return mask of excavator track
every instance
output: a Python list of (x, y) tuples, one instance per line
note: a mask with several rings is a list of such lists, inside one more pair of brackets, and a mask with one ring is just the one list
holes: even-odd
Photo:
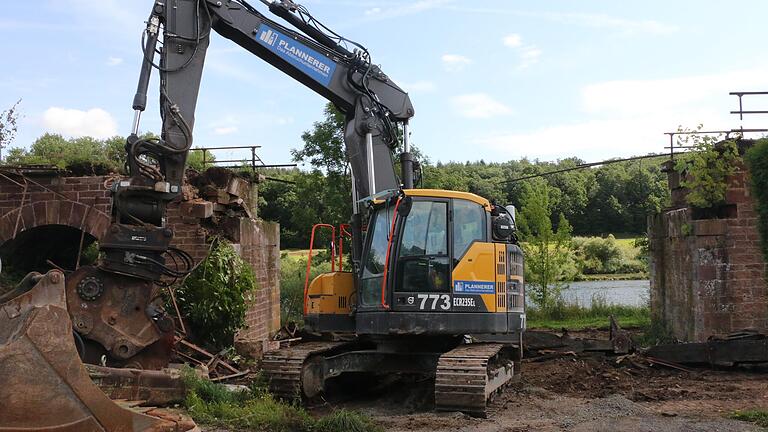
[(498, 343), (474, 343), (460, 346), (440, 356), (436, 372), (435, 393), (435, 409), (443, 411), (461, 411), (474, 416), (487, 417), (487, 405), (497, 391), (511, 380), (514, 374), (514, 363), (504, 352), (511, 347)]
[(314, 374), (311, 373), (311, 368), (307, 361), (312, 356), (332, 350), (346, 344), (346, 342), (308, 342), (291, 347), (265, 353), (262, 363), (262, 369), (268, 381), (270, 390), (274, 395), (287, 400), (299, 400), (305, 397), (315, 397), (322, 389), (322, 382), (318, 383), (313, 378)]

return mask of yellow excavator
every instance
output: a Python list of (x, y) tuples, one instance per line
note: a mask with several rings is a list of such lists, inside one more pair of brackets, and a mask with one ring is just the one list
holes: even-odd
[[(514, 377), (516, 364), (521, 358), (521, 339), (525, 324), (523, 273), (523, 255), (515, 239), (512, 209), (502, 209), (471, 193), (426, 189), (403, 189), (373, 198), (368, 204), (364, 245), (359, 268), (354, 265), (347, 271), (341, 270), (343, 245), (339, 247), (339, 270), (319, 275), (305, 287), (304, 318), (308, 330), (320, 334), (322, 339), (266, 353), (263, 368), (274, 393), (287, 398), (313, 398), (326, 391), (326, 381), (347, 373), (412, 374), (435, 377), (435, 409), (456, 410), (480, 416), (486, 415), (488, 400)], [(333, 238), (337, 231), (331, 227)]]
[[(98, 431), (181, 430), (179, 424), (132, 413), (113, 405), (88, 379), (82, 360), (119, 367), (157, 368), (169, 363), (175, 325), (155, 296), (163, 284), (189, 273), (193, 267), (190, 255), (171, 246), (174, 232), (166, 225), (165, 206), (180, 195), (186, 158), (191, 147), (197, 100), (210, 36), (213, 30), (332, 102), (345, 116), (344, 142), (352, 177), (352, 224), (340, 230), (351, 235), (351, 265), (348, 271), (335, 271), (315, 279), (305, 290), (305, 318), (308, 328), (320, 335), (320, 339), (266, 354), (263, 367), (274, 393), (287, 398), (312, 398), (323, 392), (329, 380), (347, 373), (411, 373), (435, 376), (435, 404), (438, 409), (461, 410), (483, 416), (489, 397), (512, 378), (521, 353), (521, 339), (525, 324), (522, 253), (515, 238), (514, 211), (468, 193), (414, 188), (418, 165), (410, 152), (408, 122), (416, 113), (407, 94), (376, 65), (365, 47), (330, 30), (302, 6), (288, 0), (260, 1), (290, 26), (270, 20), (245, 0), (154, 0), (143, 37), (143, 59), (133, 106), (134, 120), (126, 146), (128, 176), (112, 184), (112, 224), (99, 242), (101, 259), (96, 266), (85, 266), (70, 274), (29, 275), (17, 289), (0, 300), (0, 431)], [(146, 107), (150, 75), (159, 70), (159, 95), (162, 130), (159, 138), (139, 137), (140, 117)], [(400, 177), (394, 171), (393, 154), (400, 151)]]

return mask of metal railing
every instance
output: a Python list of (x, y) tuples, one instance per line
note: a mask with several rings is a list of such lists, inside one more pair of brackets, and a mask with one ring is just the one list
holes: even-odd
[[(768, 129), (762, 128), (745, 128), (741, 125), (739, 128), (735, 128), (728, 130), (700, 131), (699, 130), (689, 131), (666, 132), (665, 135), (669, 136), (669, 146), (663, 148), (670, 150), (669, 151), (670, 160), (675, 158), (675, 149), (681, 150), (677, 154), (685, 153), (695, 146), (675, 145), (675, 138), (680, 135), (725, 135), (725, 139), (729, 139), (732, 134), (739, 134), (743, 137), (746, 133), (767, 133)], [(743, 110), (743, 96), (768, 95), (768, 91), (745, 91), (743, 92), (729, 92), (729, 95), (738, 97), (739, 109), (730, 111), (730, 114), (739, 114), (739, 119), (743, 121), (744, 115), (759, 114), (768, 114), (767, 110)]]
[[(223, 146), (219, 147), (193, 148), (192, 151), (202, 151), (202, 162), (204, 166), (216, 166), (233, 169), (248, 167), (254, 172), (259, 168), (287, 168), (296, 167), (298, 164), (265, 164), (261, 158), (256, 154), (256, 150), (262, 146)], [(250, 158), (232, 159), (221, 160), (213, 158), (208, 158), (209, 154), (213, 157), (213, 151), (222, 150), (242, 150), (245, 149), (250, 149)], [(235, 164), (240, 162), (240, 165), (218, 165), (221, 164)]]

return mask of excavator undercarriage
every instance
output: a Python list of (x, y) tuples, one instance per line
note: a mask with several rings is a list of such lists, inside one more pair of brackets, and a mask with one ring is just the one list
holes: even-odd
[(477, 417), (487, 417), (488, 404), (503, 386), (511, 382), (515, 373), (515, 364), (520, 358), (520, 346), (506, 343), (474, 343), (464, 344), (455, 338), (406, 338), (376, 340), (360, 338), (345, 342), (333, 342), (313, 341), (266, 353), (262, 364), (263, 372), (269, 383), (270, 391), (281, 398), (294, 401), (310, 400), (325, 394), (328, 381), (343, 374), (364, 373), (379, 375), (403, 374), (434, 378), (434, 409), (445, 411), (461, 411)]

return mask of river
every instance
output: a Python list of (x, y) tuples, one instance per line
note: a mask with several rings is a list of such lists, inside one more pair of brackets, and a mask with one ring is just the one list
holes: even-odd
[(563, 290), (563, 298), (570, 303), (577, 303), (586, 307), (590, 307), (593, 296), (598, 296), (605, 299), (607, 303), (635, 306), (647, 305), (649, 298), (650, 280), (621, 280), (619, 281), (590, 281), (570, 282), (567, 288)]

